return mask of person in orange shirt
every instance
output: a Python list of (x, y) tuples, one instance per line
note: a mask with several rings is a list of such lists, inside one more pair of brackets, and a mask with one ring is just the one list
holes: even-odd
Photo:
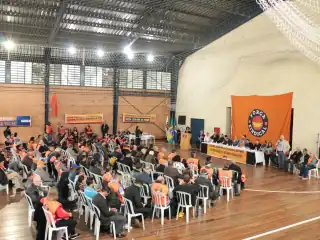
[(124, 193), (124, 189), (123, 187), (120, 183), (120, 181), (118, 177), (116, 178), (111, 178), (109, 182), (108, 183), (108, 187), (115, 193), (116, 193), (117, 196), (120, 202), (122, 203), (124, 202), (123, 198), (125, 191)]
[(174, 156), (175, 157), (177, 155), (176, 150), (173, 149), (172, 151), (173, 152), (168, 155), (168, 160), (172, 160)]
[[(158, 177), (154, 183), (153, 183), (151, 187), (152, 194), (152, 196), (154, 192), (159, 192), (163, 194), (164, 196), (165, 197), (161, 198), (161, 204), (163, 205), (167, 205), (169, 202), (169, 200), (168, 196), (169, 192), (168, 188), (166, 184), (164, 184), (164, 178), (162, 176), (158, 176)], [(155, 199), (153, 196), (152, 200), (155, 204)]]
[(105, 169), (105, 174), (103, 176), (103, 180), (107, 182), (111, 182), (110, 181), (113, 177), (112, 171), (112, 167), (109, 165), (107, 165)]
[(191, 158), (187, 159), (186, 164), (187, 162), (188, 167), (190, 168), (192, 164), (195, 168), (195, 171), (199, 171), (197, 170), (201, 168), (200, 164), (199, 159), (196, 158), (196, 153), (194, 152), (191, 153)]

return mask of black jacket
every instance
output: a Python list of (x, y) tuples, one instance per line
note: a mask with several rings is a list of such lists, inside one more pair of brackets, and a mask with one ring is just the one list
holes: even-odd
[(207, 179), (203, 177), (199, 176), (195, 181), (195, 185), (196, 184), (208, 186), (209, 190), (209, 193), (214, 191), (213, 186), (210, 180)]
[(304, 156), (304, 164), (307, 164), (310, 157), (310, 156), (311, 155), (307, 154), (305, 155)]
[(131, 171), (133, 168), (132, 169), (133, 165), (133, 161), (131, 157), (126, 157), (121, 161), (120, 162), (130, 167)]
[(127, 188), (125, 194), (125, 198), (131, 200), (134, 209), (143, 208), (143, 206), (141, 202), (141, 198), (140, 189), (138, 186), (132, 185), (131, 186)]
[(240, 183), (241, 183), (241, 179), (242, 171), (240, 167), (235, 164), (232, 163), (231, 166), (230, 164), (228, 170), (232, 170), (238, 172), (238, 177), (237, 182)]
[(6, 173), (5, 174), (4, 170), (0, 169), (0, 184), (3, 185), (3, 186), (8, 184), (8, 179)]
[(179, 184), (178, 183), (178, 178), (183, 178), (183, 177), (176, 168), (170, 167), (165, 167), (164, 170), (164, 175), (171, 177), (173, 180), (175, 185)]
[(179, 191), (189, 193), (191, 196), (191, 202), (192, 206), (195, 206), (196, 200), (196, 198), (200, 190), (200, 186), (197, 184), (181, 184), (183, 185), (178, 185), (178, 186), (174, 188), (173, 192), (173, 196), (176, 200), (178, 202), (177, 196), (176, 192)]
[(109, 128), (108, 124), (102, 124), (101, 127), (101, 131), (104, 133), (108, 133), (109, 129)]
[(115, 212), (109, 210), (110, 204), (109, 206), (108, 198), (105, 198), (99, 193), (93, 197), (92, 202), (100, 211), (100, 219), (102, 223), (102, 225), (108, 225), (110, 222), (109, 218), (114, 215), (115, 215)]
[(290, 159), (295, 163), (299, 163), (301, 158), (303, 154), (301, 151), (297, 152), (296, 150), (291, 156)]
[(26, 193), (31, 199), (32, 203), (34, 207), (35, 209), (37, 204), (40, 204), (40, 201), (42, 197), (40, 196), (40, 192), (39, 188), (32, 183), (31, 186), (26, 189)]

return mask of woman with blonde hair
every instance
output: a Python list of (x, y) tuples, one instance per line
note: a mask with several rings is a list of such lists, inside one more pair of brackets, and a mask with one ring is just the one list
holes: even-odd
[(41, 202), (46, 209), (51, 213), (54, 219), (56, 227), (67, 227), (68, 229), (69, 239), (73, 240), (77, 238), (81, 235), (79, 233), (75, 233), (75, 227), (77, 223), (73, 218), (72, 220), (72, 213), (64, 210), (61, 203), (59, 202), (58, 201), (59, 195), (57, 190), (55, 187), (51, 187), (49, 191), (47, 197), (41, 199)]

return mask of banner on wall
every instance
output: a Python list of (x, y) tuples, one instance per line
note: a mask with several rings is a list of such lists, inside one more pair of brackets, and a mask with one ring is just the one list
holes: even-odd
[(156, 119), (156, 115), (143, 115), (133, 114), (123, 113), (122, 115), (122, 119), (123, 123), (154, 123)]
[(0, 127), (4, 127), (8, 126), (15, 127), (27, 127), (31, 126), (31, 116), (17, 116), (15, 117), (0, 117)]
[(278, 140), (281, 135), (284, 135), (285, 139), (289, 141), (290, 137), (291, 115), (293, 93), (289, 93), (285, 94), (272, 96), (232, 96), (232, 135), (233, 139), (236, 137), (240, 138), (242, 135), (246, 135), (252, 142), (259, 138), (260, 141), (271, 141), (274, 143)]
[(97, 113), (99, 114), (65, 114), (65, 123), (68, 124), (99, 124), (103, 123), (103, 114)]
[(230, 148), (228, 148), (224, 146), (217, 146), (208, 144), (207, 151), (207, 155), (209, 155), (214, 156), (218, 158), (225, 158), (235, 160), (236, 162), (245, 163), (246, 163), (247, 157), (247, 153), (245, 150)]

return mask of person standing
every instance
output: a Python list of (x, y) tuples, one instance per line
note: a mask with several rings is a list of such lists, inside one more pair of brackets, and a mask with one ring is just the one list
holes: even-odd
[(101, 126), (102, 138), (104, 138), (107, 133), (108, 135), (109, 128), (108, 124), (106, 122), (105, 120)]
[(140, 146), (141, 136), (142, 132), (143, 131), (139, 129), (139, 126), (137, 126), (135, 131), (136, 141), (136, 146)]
[(289, 144), (284, 140), (284, 136), (282, 135), (281, 135), (279, 140), (277, 141), (276, 146), (276, 152), (277, 152), (279, 168), (282, 169), (284, 168), (285, 154), (288, 150), (288, 146)]
[(11, 134), (11, 130), (10, 126), (7, 126), (3, 133), (5, 138), (8, 136), (11, 136), (12, 132)]

